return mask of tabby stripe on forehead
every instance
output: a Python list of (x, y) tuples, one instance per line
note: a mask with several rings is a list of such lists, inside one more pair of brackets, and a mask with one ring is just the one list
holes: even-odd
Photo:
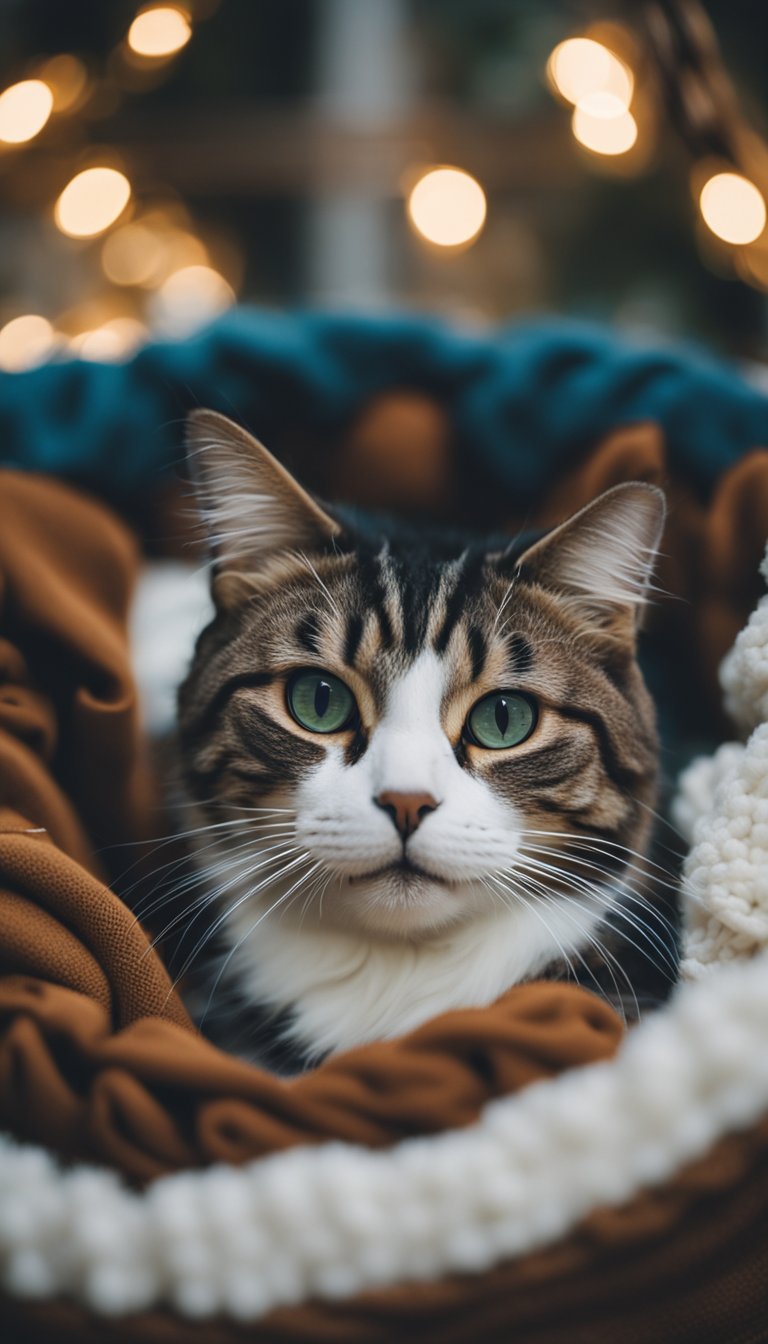
[(518, 632), (513, 632), (508, 636), (506, 641), (509, 655), (513, 663), (515, 675), (519, 677), (524, 677), (530, 672), (534, 661), (534, 651), (528, 640)]
[(344, 661), (348, 666), (353, 667), (363, 634), (364, 626), (363, 616), (355, 610), (348, 619), (344, 642), (343, 655)]
[(188, 743), (198, 736), (203, 736), (212, 729), (222, 710), (234, 694), (242, 688), (255, 689), (269, 685), (273, 679), (271, 674), (246, 671), (232, 676), (219, 687), (201, 713), (194, 717), (191, 724), (186, 725), (183, 730), (183, 740)]
[(296, 627), (295, 637), (300, 646), (308, 652), (315, 654), (320, 653), (320, 623), (317, 614), (313, 612), (309, 612), (301, 618)]
[(471, 554), (467, 551), (463, 558), (455, 578), (455, 586), (447, 602), (444, 620), (434, 640), (435, 652), (442, 653), (446, 649), (452, 633), (457, 623), (466, 609), (468, 600), (476, 590), (480, 581), (484, 560), (482, 554)]
[(374, 612), (379, 625), (380, 639), (383, 648), (388, 649), (392, 647), (394, 640), (392, 625), (386, 607), (386, 591), (381, 575), (379, 557), (361, 553), (358, 575), (361, 586), (364, 592), (364, 600), (366, 608)]
[(475, 681), (479, 679), (484, 669), (487, 656), (487, 645), (484, 635), (478, 627), (473, 625), (467, 630), (467, 639), (472, 666), (472, 677)]

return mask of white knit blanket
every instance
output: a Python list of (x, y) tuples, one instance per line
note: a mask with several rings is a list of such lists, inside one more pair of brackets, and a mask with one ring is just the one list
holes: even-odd
[(223, 1166), (161, 1178), (141, 1195), (111, 1172), (82, 1168), (64, 1172), (47, 1152), (0, 1138), (0, 1279), (11, 1293), (37, 1300), (65, 1293), (100, 1314), (119, 1315), (166, 1304), (188, 1318), (221, 1314), (251, 1322), (275, 1307), (314, 1298), (344, 1298), (374, 1287), (432, 1278), (454, 1271), (477, 1272), (560, 1239), (596, 1206), (620, 1206), (644, 1187), (665, 1181), (728, 1132), (752, 1124), (768, 1110), (768, 600), (763, 600), (722, 668), (726, 704), (747, 741), (728, 744), (686, 771), (674, 812), (693, 840), (684, 876), (684, 980), (668, 1005), (628, 1034), (615, 1060), (578, 1069), (489, 1105), (469, 1129), (405, 1141), (382, 1153), (337, 1143), (291, 1150), (236, 1169)]

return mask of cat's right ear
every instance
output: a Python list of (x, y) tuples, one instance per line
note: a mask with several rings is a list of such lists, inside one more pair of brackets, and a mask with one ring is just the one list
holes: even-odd
[(210, 410), (195, 410), (188, 416), (186, 434), (188, 469), (194, 483), (214, 562), (213, 590), (218, 606), (233, 607), (257, 586), (267, 558), (291, 551), (315, 551), (324, 549), (341, 529), (258, 440), (227, 417)]

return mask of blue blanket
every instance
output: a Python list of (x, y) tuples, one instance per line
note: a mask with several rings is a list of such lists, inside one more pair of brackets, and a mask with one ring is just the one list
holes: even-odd
[(438, 398), (452, 416), (461, 450), (478, 455), (521, 506), (536, 500), (556, 472), (610, 428), (644, 419), (656, 419), (666, 431), (671, 464), (705, 492), (724, 469), (752, 447), (768, 444), (768, 398), (727, 365), (690, 347), (649, 348), (617, 337), (610, 329), (547, 318), (493, 330), (464, 330), (427, 317), (280, 314), (241, 307), (185, 342), (151, 342), (125, 364), (109, 365), (67, 359), (21, 374), (0, 374), (0, 462), (55, 473), (113, 495), (142, 492), (180, 461), (182, 421), (191, 406), (211, 406), (241, 421), (267, 443), (278, 447), (286, 431), (325, 437), (342, 432), (368, 397), (389, 388), (420, 389)]

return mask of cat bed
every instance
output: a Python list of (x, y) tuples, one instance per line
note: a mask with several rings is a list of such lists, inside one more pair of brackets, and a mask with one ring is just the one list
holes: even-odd
[[(144, 1341), (518, 1339), (538, 1344), (667, 1341), (739, 1344), (768, 1338), (768, 1246), (762, 1230), (768, 1185), (768, 901), (765, 894), (768, 757), (768, 607), (761, 605), (725, 665), (727, 704), (746, 739), (689, 768), (676, 810), (693, 843), (686, 867), (685, 981), (666, 1007), (626, 1035), (611, 1008), (575, 985), (520, 986), (486, 1009), (447, 1014), (403, 1039), (355, 1050), (287, 1083), (222, 1054), (197, 1035), (159, 957), (107, 883), (112, 846), (156, 834), (151, 786), (142, 757), (123, 626), (138, 553), (130, 535), (105, 508), (53, 481), (6, 473), (0, 494), (0, 1107), (0, 1251), (3, 1339)], [(666, 479), (674, 498), (663, 585), (694, 600), (660, 620), (662, 644), (680, 650), (710, 684), (756, 586), (743, 572), (768, 535), (767, 455), (740, 455), (704, 492), (692, 485), (657, 428), (627, 427), (582, 455), (537, 504), (542, 521), (569, 511), (621, 478)]]

